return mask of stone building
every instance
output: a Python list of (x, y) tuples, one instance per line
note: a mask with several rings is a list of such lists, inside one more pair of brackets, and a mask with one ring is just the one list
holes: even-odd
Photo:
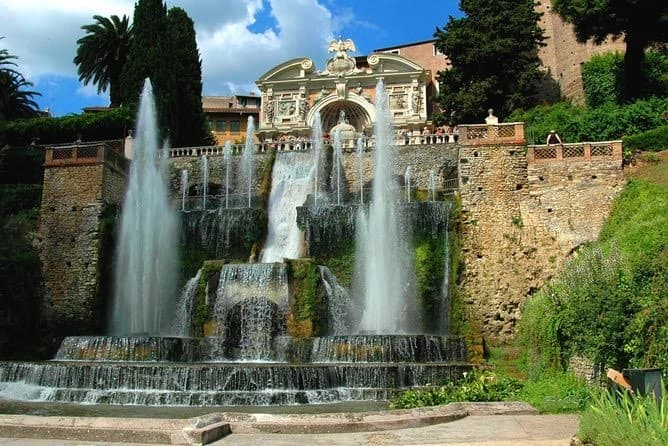
[(296, 58), (273, 67), (260, 77), (256, 82), (261, 92), (262, 106), (258, 131), (260, 138), (274, 140), (286, 137), (309, 136), (315, 120), (316, 113), (320, 113), (324, 132), (328, 133), (343, 117), (360, 134), (370, 135), (376, 116), (374, 101), (377, 82), (382, 79), (389, 96), (389, 105), (395, 127), (418, 130), (427, 123), (431, 99), (428, 88), (434, 78), (430, 70), (403, 56), (387, 52), (376, 52), (368, 56), (352, 58), (347, 52), (356, 50), (351, 39), (330, 42), (329, 51), (335, 55), (328, 60), (323, 70), (317, 70), (311, 58)]
[(241, 142), (245, 140), (247, 129), (248, 118), (252, 117), (257, 124), (261, 107), (260, 98), (253, 93), (248, 95), (218, 96), (202, 96), (202, 107), (206, 117), (210, 124), (211, 130), (217, 144), (222, 145), (229, 140), (233, 142)]

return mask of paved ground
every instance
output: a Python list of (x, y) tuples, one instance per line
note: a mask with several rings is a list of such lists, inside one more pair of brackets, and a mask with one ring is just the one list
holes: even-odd
[[(327, 434), (268, 434), (264, 433), (246, 434), (233, 434), (211, 444), (220, 446), (225, 445), (264, 445), (287, 446), (332, 445), (337, 446), (368, 445), (372, 446), (383, 445), (447, 445), (530, 446), (567, 446), (578, 428), (579, 421), (577, 416), (569, 415), (472, 415), (456, 421), (423, 427), (374, 432)], [(137, 443), (88, 442), (82, 441), (24, 439), (12, 439), (0, 438), (0, 446), (94, 446), (109, 445), (140, 446)]]

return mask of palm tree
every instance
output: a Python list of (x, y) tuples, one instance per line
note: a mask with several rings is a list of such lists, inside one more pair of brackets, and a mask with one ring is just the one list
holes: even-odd
[(110, 98), (110, 107), (117, 107), (121, 105), (120, 88), (120, 75), (127, 59), (132, 37), (132, 27), (129, 23), (128, 17), (124, 15), (122, 19), (114, 14), (109, 18), (97, 15), (93, 16), (96, 23), (80, 27), (88, 33), (77, 41), (78, 47), (76, 56), (73, 61), (78, 67), (79, 80), (86, 85), (91, 82), (97, 85), (99, 94), (109, 88)]
[(7, 120), (7, 121), (22, 118), (34, 117), (38, 115), (38, 105), (32, 98), (41, 94), (40, 93), (28, 90), (22, 90), (22, 88), (31, 87), (33, 84), (25, 79), (21, 73), (14, 69), (17, 65), (14, 61), (17, 57), (9, 53), (7, 49), (0, 49), (0, 121)]

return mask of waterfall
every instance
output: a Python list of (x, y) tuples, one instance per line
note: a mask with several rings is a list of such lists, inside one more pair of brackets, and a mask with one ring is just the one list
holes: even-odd
[(303, 236), (296, 223), (297, 207), (303, 205), (309, 193), (313, 191), (314, 166), (311, 158), (311, 154), (303, 152), (281, 152), (277, 154), (272, 173), (272, 183), (268, 209), (268, 234), (261, 257), (261, 262), (276, 262), (281, 261), (285, 258), (299, 258), (303, 250)]
[(173, 320), (176, 291), (176, 243), (178, 239), (177, 218), (169, 202), (167, 183), (158, 154), (158, 126), (151, 84), (147, 78), (141, 96), (134, 142), (134, 157), (130, 166), (128, 189), (123, 205), (115, 266), (115, 283), (110, 328), (112, 334), (123, 335), (140, 333), (166, 334)]
[(199, 284), (202, 270), (200, 269), (193, 278), (189, 279), (183, 288), (177, 301), (175, 318), (172, 327), (172, 333), (177, 336), (187, 337), (191, 336), (190, 324), (192, 319), (192, 313), (194, 304), (193, 300)]
[(398, 193), (396, 185), (392, 180), (392, 137), (391, 118), (387, 95), (381, 80), (376, 87), (376, 122), (374, 131), (376, 139), (375, 156), (375, 173), (373, 182), (372, 199), (367, 212), (360, 211), (357, 227), (358, 236), (356, 246), (355, 295), (362, 297), (363, 312), (359, 327), (360, 332), (376, 334), (399, 333), (409, 332), (417, 329), (417, 314), (414, 302), (410, 301), (410, 286), (416, 282), (411, 275), (413, 271), (412, 254), (408, 248), (406, 237), (402, 237), (401, 231), (402, 223), (397, 207)]
[(247, 125), (245, 146), (243, 150), (241, 168), (242, 174), (240, 177), (240, 186), (238, 189), (239, 193), (245, 190), (247, 191), (248, 201), (248, 207), (250, 208), (252, 204), (253, 181), (255, 150), (253, 139), (254, 135), (254, 121), (252, 116), (249, 116)]
[(208, 189), (208, 160), (206, 155), (202, 155), (201, 159), (202, 181), (202, 210), (206, 210), (206, 206)]
[(181, 190), (182, 200), (181, 211), (185, 211), (186, 207), (186, 203), (188, 196), (188, 171), (184, 168), (181, 172)]
[(232, 143), (229, 139), (225, 144), (223, 152), (223, 157), (225, 173), (225, 209), (228, 209), (229, 205), (229, 184), (231, 163), (232, 151)]
[(349, 295), (347, 291), (338, 281), (335, 275), (326, 266), (319, 266), (321, 280), (326, 289), (328, 308), (329, 332), (335, 335), (349, 334), (350, 330), (348, 320), (352, 307)]

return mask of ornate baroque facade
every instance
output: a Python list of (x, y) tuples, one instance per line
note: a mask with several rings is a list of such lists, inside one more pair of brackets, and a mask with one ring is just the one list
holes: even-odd
[(285, 135), (296, 136), (308, 136), (319, 111), (323, 124), (323, 131), (327, 133), (337, 124), (343, 110), (349, 123), (358, 133), (370, 135), (376, 118), (374, 102), (377, 82), (382, 79), (389, 96), (389, 104), (395, 127), (418, 129), (427, 122), (430, 98), (427, 93), (427, 86), (431, 80), (431, 72), (414, 62), (399, 55), (387, 53), (374, 53), (368, 56), (352, 57), (347, 52), (356, 50), (354, 44), (350, 39), (330, 42), (329, 51), (335, 54), (327, 62), (324, 70), (317, 70), (311, 58), (292, 59), (270, 69), (256, 81), (261, 92), (262, 104), (258, 134), (261, 138), (275, 139)]

